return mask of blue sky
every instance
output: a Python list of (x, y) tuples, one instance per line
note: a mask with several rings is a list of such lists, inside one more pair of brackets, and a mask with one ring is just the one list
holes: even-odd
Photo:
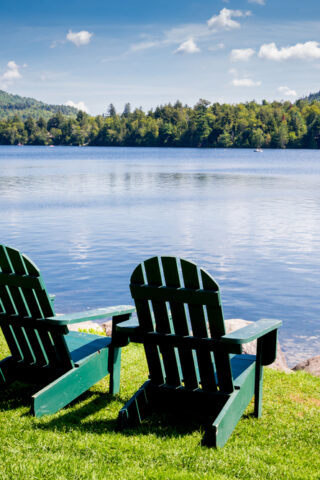
[(0, 89), (24, 96), (30, 96), (49, 103), (79, 105), (92, 114), (104, 113), (111, 101), (121, 113), (125, 103), (130, 102), (133, 107), (141, 106), (146, 109), (178, 100), (193, 106), (201, 97), (213, 102), (237, 103), (252, 100), (294, 100), (309, 93), (320, 91), (320, 0), (236, 0), (198, 1), (166, 0), (155, 2), (141, 0), (91, 1), (76, 0), (34, 1), (12, 0), (0, 3)]

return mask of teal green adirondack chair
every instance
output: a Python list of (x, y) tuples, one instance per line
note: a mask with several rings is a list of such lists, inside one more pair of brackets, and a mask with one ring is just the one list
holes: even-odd
[[(199, 417), (205, 428), (203, 443), (211, 446), (222, 447), (228, 439), (251, 399), (255, 395), (254, 413), (257, 418), (261, 415), (263, 366), (272, 363), (276, 359), (277, 330), (282, 322), (277, 320), (261, 320), (230, 334), (226, 334), (218, 285), (208, 273), (191, 262), (173, 257), (154, 257), (139, 265), (132, 274), (130, 288), (137, 309), (138, 322), (133, 319), (117, 325), (116, 329), (123, 338), (123, 342), (128, 341), (143, 343), (149, 370), (149, 378), (119, 412), (118, 425), (120, 429), (139, 423), (152, 411), (172, 412), (184, 415), (186, 419)], [(257, 338), (257, 355), (243, 355), (241, 345)]]
[(114, 338), (69, 331), (68, 326), (74, 323), (102, 318), (113, 317), (113, 332), (117, 322), (129, 319), (135, 308), (130, 306), (120, 306), (104, 308), (67, 315), (55, 316), (52, 300), (48, 294), (39, 270), (29, 258), (12, 248), (0, 244), (0, 325), (12, 355), (0, 361), (0, 390), (16, 380), (38, 385), (42, 388), (32, 396), (32, 411), (36, 417), (57, 412), (104, 377), (110, 373), (110, 394), (119, 392), (120, 374), (120, 359), (121, 351)]

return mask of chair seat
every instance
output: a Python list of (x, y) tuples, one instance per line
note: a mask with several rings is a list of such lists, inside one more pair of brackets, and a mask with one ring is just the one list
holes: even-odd
[(80, 332), (69, 332), (65, 339), (72, 359), (75, 364), (79, 362), (90, 355), (95, 353), (100, 350), (109, 347), (111, 342), (111, 337), (96, 335)]

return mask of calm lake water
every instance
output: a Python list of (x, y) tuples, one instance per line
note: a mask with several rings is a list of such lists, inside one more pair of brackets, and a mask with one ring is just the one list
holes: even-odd
[(226, 318), (244, 318), (252, 321), (261, 318), (278, 318), (284, 321), (279, 337), (290, 365), (320, 353), (320, 152), (311, 150), (289, 151), (270, 150), (255, 154), (252, 150), (141, 149), (137, 148), (14, 147), (0, 146), (0, 242), (17, 248), (28, 254), (41, 269), (49, 291), (56, 294), (56, 312), (67, 312), (122, 303), (131, 303), (128, 285), (131, 272), (139, 262), (151, 256), (167, 254), (187, 258), (206, 268), (220, 284)]

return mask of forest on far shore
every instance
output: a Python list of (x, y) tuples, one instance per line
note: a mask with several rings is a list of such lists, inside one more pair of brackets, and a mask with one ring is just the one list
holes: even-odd
[(105, 115), (91, 116), (80, 110), (75, 116), (65, 115), (59, 111), (47, 120), (43, 117), (35, 118), (30, 115), (25, 121), (17, 115), (0, 120), (0, 145), (52, 145), (129, 146), (164, 147), (218, 147), (253, 148), (257, 147), (268, 148), (320, 148), (320, 104), (319, 100), (309, 101), (303, 98), (294, 103), (288, 101), (280, 102), (276, 101), (272, 102), (262, 101), (261, 105), (253, 101), (234, 105), (215, 103), (200, 99), (194, 107), (187, 106), (178, 101), (174, 104), (161, 105), (147, 112), (139, 108), (132, 110), (130, 104), (126, 104), (122, 112), (118, 113), (112, 103)]

